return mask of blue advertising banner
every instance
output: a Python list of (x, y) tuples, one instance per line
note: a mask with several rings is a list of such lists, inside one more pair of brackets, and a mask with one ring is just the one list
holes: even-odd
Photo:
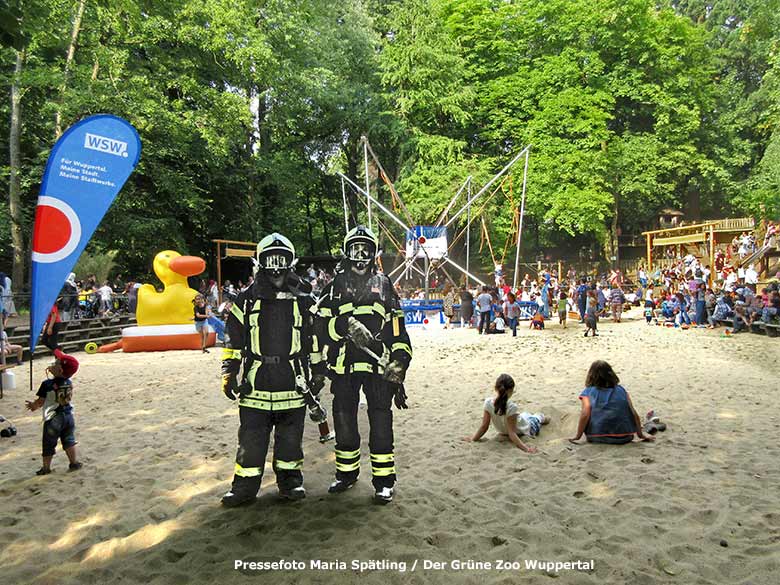
[(34, 351), (38, 337), (65, 281), (104, 215), (138, 163), (141, 149), (140, 137), (134, 127), (126, 121), (116, 116), (102, 114), (89, 117), (70, 127), (55, 144), (48, 159), (38, 200), (32, 240), (32, 285), (30, 319), (30, 352)]

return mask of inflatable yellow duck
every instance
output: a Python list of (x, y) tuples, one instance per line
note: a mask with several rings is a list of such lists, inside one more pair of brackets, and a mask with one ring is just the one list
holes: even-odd
[(153, 285), (147, 284), (140, 287), (138, 291), (136, 318), (139, 326), (185, 324), (193, 324), (193, 306), (192, 301), (198, 292), (188, 286), (187, 277), (202, 273), (205, 269), (205, 261), (201, 258), (190, 256), (183, 256), (177, 252), (169, 250), (158, 252), (154, 259), (153, 268), (155, 273), (164, 286), (164, 290), (158, 294)]
[[(137, 325), (122, 329), (122, 338), (118, 341), (92, 349), (102, 353), (109, 353), (120, 349), (125, 352), (139, 352), (177, 350), (193, 350), (202, 348), (201, 334), (197, 332), (194, 322), (193, 301), (198, 292), (188, 287), (187, 277), (202, 273), (205, 269), (205, 261), (199, 257), (181, 256), (178, 252), (166, 250), (157, 254), (153, 262), (153, 270), (165, 287), (162, 293), (158, 293), (152, 285), (146, 284), (139, 288), (136, 313)], [(216, 341), (216, 332), (208, 325), (206, 347), (212, 347)]]

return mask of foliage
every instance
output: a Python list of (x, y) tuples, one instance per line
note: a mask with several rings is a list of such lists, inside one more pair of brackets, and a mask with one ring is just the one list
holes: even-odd
[(85, 251), (81, 256), (73, 270), (78, 280), (83, 280), (91, 275), (95, 275), (95, 282), (99, 285), (108, 280), (116, 264), (117, 251), (113, 250), (102, 253), (90, 253)]
[[(147, 274), (154, 253), (166, 247), (212, 259), (212, 238), (255, 240), (271, 229), (283, 229), (306, 255), (335, 251), (343, 230), (340, 182), (331, 174), (338, 169), (363, 185), (362, 136), (366, 135), (417, 222), (433, 223), (469, 174), (476, 191), (517, 152), (531, 143), (524, 256), (535, 255), (534, 247), (569, 247), (598, 243), (609, 257), (618, 233), (635, 233), (653, 226), (660, 208), (682, 207), (691, 219), (742, 213), (776, 215), (779, 195), (780, 0), (459, 0), (349, 0), (338, 3), (304, 0), (87, 0), (72, 62), (66, 62), (78, 0), (30, 0), (0, 5), (4, 28), (0, 32), (2, 87), (10, 88), (17, 51), (23, 50), (21, 176), (24, 227), (28, 237), (44, 164), (55, 138), (55, 116), (60, 113), (65, 127), (92, 113), (111, 112), (126, 118), (138, 128), (143, 144), (141, 164), (101, 224), (88, 250), (95, 256), (116, 250), (117, 269), (130, 276)], [(509, 202), (509, 179), (482, 211), (498, 250), (511, 241), (523, 166), (512, 170), (513, 202)], [(0, 100), (0, 149), (7, 164), (10, 99)], [(0, 213), (0, 261), (10, 262), (10, 219)], [(371, 188), (390, 206), (389, 190), (377, 180)], [(347, 193), (352, 213), (365, 217), (358, 198)], [(10, 168), (2, 166), (0, 182), (6, 191)], [(464, 227), (465, 214), (453, 226)]]

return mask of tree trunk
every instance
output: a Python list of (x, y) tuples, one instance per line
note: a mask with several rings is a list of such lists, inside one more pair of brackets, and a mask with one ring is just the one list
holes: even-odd
[[(359, 144), (354, 141), (350, 141), (345, 148), (345, 152), (347, 160), (347, 171), (346, 175), (357, 184), (357, 180), (358, 167), (360, 156), (358, 152), (359, 148)], [(357, 200), (357, 194), (353, 188), (348, 185), (346, 189), (346, 196), (350, 217), (353, 223), (357, 225), (358, 217), (357, 212), (359, 208)]]
[(266, 121), (266, 117), (270, 110), (270, 97), (267, 89), (260, 92), (258, 90), (257, 101), (257, 114), (255, 123), (256, 125), (257, 138), (260, 142), (259, 149), (262, 153), (270, 153), (272, 144), (271, 137), (271, 130)]
[(612, 268), (616, 268), (619, 260), (618, 241), (618, 226), (619, 222), (618, 205), (618, 196), (615, 192), (613, 195), (613, 204), (612, 215), (608, 229), (604, 239), (603, 248), (605, 259)]
[(25, 252), (22, 219), (20, 174), (21, 170), (20, 151), (21, 105), (21, 96), (19, 81), (25, 58), (25, 50), (16, 52), (16, 59), (13, 82), (11, 88), (11, 114), (9, 138), (10, 167), (9, 188), (9, 208), (11, 223), (11, 233), (13, 248), (13, 257), (12, 278), (17, 291), (23, 289), (25, 269)]
[(311, 201), (310, 190), (307, 188), (305, 197), (306, 207), (306, 218), (307, 234), (309, 242), (309, 254), (314, 257), (313, 221), (312, 219), (311, 208)]
[(701, 219), (701, 192), (698, 181), (690, 181), (688, 187), (688, 195), (685, 207), (687, 223), (698, 223)]
[[(609, 229), (604, 242), (604, 250), (607, 261), (612, 268), (617, 268), (619, 260), (619, 245), (618, 238), (619, 216), (619, 197), (617, 187), (621, 181), (621, 177), (616, 176), (611, 178), (611, 183), (616, 186), (613, 195), (613, 211)], [(606, 158), (608, 149), (608, 145), (606, 141), (601, 141), (601, 152)]]
[(73, 24), (70, 42), (66, 58), (64, 73), (64, 81), (60, 89), (60, 98), (55, 117), (55, 139), (58, 139), (62, 134), (62, 120), (61, 111), (68, 79), (72, 62), (74, 58), (77, 41), (85, 8), (86, 0), (80, 0), (76, 15)]
[(619, 211), (618, 207), (619, 203), (619, 196), (615, 192), (613, 200), (613, 215), (611, 224), (610, 237), (612, 241), (612, 245), (614, 260), (613, 266), (617, 269), (619, 266), (620, 257), (619, 256), (619, 236), (618, 232), (619, 218)]
[(323, 191), (324, 190), (320, 189), (318, 195), (318, 200), (321, 218), (323, 227), (323, 231), (326, 249), (328, 254), (332, 252), (331, 248), (327, 217), (324, 207), (323, 200)]

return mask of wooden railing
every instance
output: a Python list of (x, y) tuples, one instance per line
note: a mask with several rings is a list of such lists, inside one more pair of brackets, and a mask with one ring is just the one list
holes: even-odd
[(755, 222), (753, 218), (749, 217), (745, 217), (741, 218), (732, 218), (720, 220), (715, 223), (715, 230), (745, 230), (747, 231), (755, 229)]

